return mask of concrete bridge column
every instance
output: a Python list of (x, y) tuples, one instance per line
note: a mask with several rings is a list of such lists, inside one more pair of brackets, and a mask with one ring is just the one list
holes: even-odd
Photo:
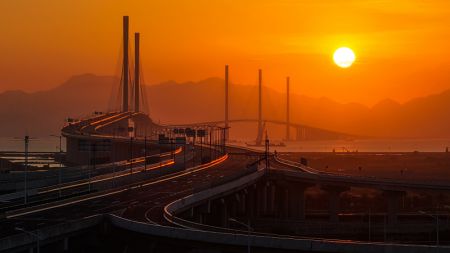
[(340, 203), (340, 194), (345, 191), (349, 190), (349, 187), (344, 186), (326, 185), (321, 188), (326, 191), (328, 191), (327, 192), (329, 196), (329, 206), (328, 204), (329, 218), (330, 222), (337, 222), (339, 221)]
[(211, 212), (211, 201), (207, 201), (199, 206), (198, 207), (196, 211), (196, 220), (198, 223), (202, 223), (205, 224), (205, 222), (207, 219), (207, 218)]
[(289, 203), (288, 188), (287, 188), (285, 183), (283, 182), (277, 182), (274, 186), (275, 191), (274, 192), (274, 202), (273, 200), (274, 206), (273, 215), (277, 217), (284, 218), (288, 217)]
[(236, 217), (238, 213), (239, 208), (241, 200), (239, 194), (234, 194), (228, 199), (227, 199), (228, 204), (227, 205), (229, 209), (229, 213), (230, 217)]
[(383, 194), (387, 199), (387, 220), (388, 224), (393, 225), (397, 224), (398, 220), (397, 219), (400, 208), (400, 203), (405, 192), (401, 191), (399, 191), (387, 190), (383, 192)]
[(301, 184), (295, 183), (290, 183), (289, 186), (287, 193), (288, 195), (288, 217), (292, 219), (303, 220), (305, 219), (306, 210), (305, 209), (305, 192), (308, 187), (308, 185)]
[(202, 225), (205, 221), (205, 216), (206, 216), (211, 213), (211, 202), (209, 201), (206, 202), (194, 208), (192, 208), (192, 214), (193, 220), (199, 223), (202, 223)]
[(189, 207), (189, 211), (188, 214), (189, 218), (194, 218), (195, 214), (195, 207), (191, 207), (190, 209)]
[(65, 237), (63, 240), (63, 251), (68, 251), (69, 249), (69, 237)]
[(282, 201), (279, 206), (280, 209), (279, 214), (281, 218), (285, 218), (289, 217), (289, 193), (288, 188), (284, 187), (279, 191), (281, 191), (280, 198)]
[(220, 215), (219, 213), (220, 221), (220, 226), (224, 227), (228, 227), (228, 221), (229, 215), (228, 210), (228, 206), (225, 200), (223, 199), (222, 198), (219, 202), (220, 206), (219, 211), (220, 209)]
[(240, 200), (238, 212), (238, 215), (242, 216), (246, 214), (247, 210), (247, 198), (248, 193), (246, 189), (240, 193)]
[(248, 218), (255, 217), (256, 215), (257, 206), (256, 191), (256, 185), (253, 185), (247, 188), (246, 205), (246, 213)]
[(198, 223), (203, 224), (204, 220), (202, 219), (204, 218), (202, 213), (198, 211), (196, 211), (194, 215), (194, 221)]
[(268, 213), (271, 215), (276, 215), (276, 206), (275, 208), (276, 202), (276, 195), (277, 189), (276, 185), (272, 182), (268, 188), (269, 192), (268, 193)]
[(257, 202), (256, 200), (257, 206), (257, 216), (262, 216), (267, 214), (267, 208), (268, 190), (268, 186), (266, 182), (263, 183), (258, 186), (257, 191)]
[(221, 226), (222, 224), (222, 219), (223, 205), (221, 199), (215, 199), (211, 201), (210, 200), (211, 214), (209, 215), (205, 215), (204, 220), (205, 224), (217, 226)]
[(198, 208), (193, 206), (194, 207), (190, 207), (187, 211), (186, 216), (187, 214), (188, 219), (192, 220), (196, 222), (198, 222), (198, 220), (199, 216), (198, 218), (199, 211), (198, 213)]
[(314, 186), (314, 184), (305, 183), (301, 182), (287, 182), (284, 186), (285, 190), (284, 195), (284, 199), (285, 203), (284, 204), (286, 212), (285, 216), (291, 219), (302, 220), (306, 219), (305, 218), (306, 211), (305, 198), (305, 192), (307, 188)]

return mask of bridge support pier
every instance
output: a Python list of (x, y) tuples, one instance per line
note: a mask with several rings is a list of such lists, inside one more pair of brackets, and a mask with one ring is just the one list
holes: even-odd
[(63, 251), (65, 252), (69, 250), (69, 238), (67, 237), (66, 236), (63, 240)]
[(228, 212), (230, 217), (236, 217), (239, 211), (239, 208), (241, 200), (239, 196), (239, 194), (233, 194), (229, 199), (228, 197), (227, 204), (228, 208), (229, 208)]
[(277, 181), (271, 185), (272, 204), (271, 205), (272, 211), (271, 209), (271, 214), (276, 217), (287, 217), (288, 209), (288, 191), (286, 185), (281, 183), (281, 184)]
[(256, 206), (258, 202), (257, 203), (256, 188), (256, 184), (252, 186), (250, 186), (247, 190), (246, 203), (247, 209), (246, 207), (246, 212), (247, 216), (249, 219), (255, 217), (257, 214), (256, 209), (257, 211), (257, 206)]
[(267, 214), (268, 190), (268, 186), (267, 182), (264, 182), (257, 187), (259, 188), (257, 191), (257, 216), (263, 216)]
[(272, 181), (268, 187), (269, 192), (268, 193), (268, 214), (272, 215), (276, 215), (275, 205), (276, 203), (276, 196), (277, 188), (276, 186)]
[(204, 220), (204, 217), (202, 213), (200, 212), (196, 212), (194, 215), (194, 221), (198, 223), (203, 224)]
[(306, 129), (302, 127), (297, 127), (296, 130), (296, 140), (298, 141), (307, 139), (306, 138)]
[(303, 189), (299, 191), (298, 190), (297, 194), (294, 194), (295, 191), (291, 190), (289, 196), (290, 197), (289, 204), (290, 204), (289, 211), (289, 217), (294, 219), (303, 220), (305, 219), (305, 194)]
[(288, 186), (288, 201), (289, 205), (288, 212), (288, 217), (292, 219), (300, 220), (304, 220), (306, 215), (305, 194), (306, 189), (313, 185), (297, 183), (289, 183)]
[(280, 213), (280, 217), (284, 218), (288, 218), (289, 216), (289, 191), (287, 187), (283, 187), (281, 191), (282, 191), (281, 198), (282, 198), (282, 202), (279, 206), (281, 207)]
[(220, 208), (219, 207), (220, 213), (219, 215), (220, 219), (220, 226), (227, 228), (228, 226), (228, 221), (229, 217), (227, 205), (226, 201), (223, 199), (222, 198), (219, 202)]
[(393, 225), (397, 224), (398, 220), (398, 214), (400, 207), (400, 202), (405, 193), (405, 192), (401, 191), (385, 190), (383, 194), (387, 197), (387, 221), (389, 225)]
[(205, 204), (201, 205), (201, 211), (204, 213), (210, 214), (211, 212), (211, 201), (207, 201)]
[[(437, 210), (438, 210), (441, 205), (441, 204), (445, 199), (444, 195), (442, 194), (444, 193), (436, 193), (431, 196), (431, 206)], [(404, 198), (403, 196), (402, 198)]]
[(340, 203), (340, 194), (345, 191), (349, 190), (349, 187), (344, 186), (326, 185), (321, 187), (323, 188), (322, 189), (326, 191), (328, 193), (329, 197), (329, 206), (328, 204), (329, 220), (331, 222), (339, 222)]
[(191, 208), (191, 216), (193, 219), (195, 221), (203, 224), (205, 221), (206, 216), (210, 214), (211, 212), (211, 202), (209, 201), (206, 202), (196, 207)]
[(246, 214), (247, 210), (247, 200), (246, 200), (248, 196), (247, 195), (247, 190), (243, 190), (239, 195), (240, 200), (239, 204), (238, 213), (239, 216), (244, 216)]

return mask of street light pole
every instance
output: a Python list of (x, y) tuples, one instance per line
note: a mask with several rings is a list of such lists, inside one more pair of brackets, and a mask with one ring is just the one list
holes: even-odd
[(62, 136), (60, 135), (50, 135), (50, 136), (59, 138), (59, 155), (60, 163), (59, 161), (58, 179), (58, 195), (60, 199), (61, 197), (61, 193), (62, 175), (62, 140)]
[(144, 171), (148, 170), (147, 169), (147, 137), (145, 132), (144, 141)]
[(269, 160), (269, 155), (270, 149), (269, 151), (270, 145), (267, 132), (266, 130), (265, 141), (265, 157), (266, 167), (266, 171), (269, 171), (269, 165), (270, 167)]
[(227, 152), (227, 147), (226, 145), (228, 133), (229, 128), (228, 127), (224, 127), (223, 134), (223, 142), (224, 156)]
[(368, 213), (369, 217), (368, 216), (369, 224), (369, 243), (371, 240), (371, 228), (372, 230), (371, 225), (372, 225), (371, 222), (371, 208), (369, 208), (369, 215)]
[(195, 143), (196, 139), (195, 137), (196, 133), (194, 129), (193, 132), (194, 130), (194, 134), (192, 142), (192, 164), (193, 162), (192, 167), (195, 167)]
[(130, 175), (132, 175), (133, 171), (133, 137), (130, 137)]
[(213, 153), (212, 146), (212, 128), (210, 127), (208, 128), (209, 134), (208, 132), (209, 136), (209, 147), (210, 155), (209, 153), (210, 159), (210, 161), (214, 160), (213, 159), (212, 151)]
[(88, 189), (90, 193), (91, 191), (91, 187), (92, 171), (95, 172), (96, 166), (96, 143), (93, 143), (91, 147), (91, 149), (90, 153), (92, 153), (91, 157), (90, 158), (90, 164), (88, 174), (89, 180)]
[(223, 128), (222, 131), (221, 142), (222, 140), (222, 155), (225, 155), (226, 151), (226, 143), (225, 145), (226, 139), (226, 128)]
[(217, 160), (217, 156), (218, 158), (220, 152), (219, 149), (219, 141), (218, 143), (219, 137), (219, 132), (216, 126), (214, 138), (215, 140), (214, 139), (215, 146), (214, 144), (215, 148), (215, 157)]
[(29, 141), (29, 137), (27, 134), (24, 139), (25, 145), (25, 176), (24, 185), (25, 191), (24, 196), (24, 200), (25, 206), (27, 203), (28, 194), (27, 189), (27, 182), (28, 164), (28, 155)]
[(186, 169), (186, 151), (187, 153), (186, 146), (187, 139), (186, 136), (183, 144), (184, 145), (183, 148), (183, 168)]
[(233, 218), (231, 218), (227, 219), (232, 222), (234, 222), (238, 224), (247, 228), (247, 252), (249, 253), (251, 252), (250, 241), (250, 232), (254, 230), (249, 224), (250, 223), (248, 220), (248, 224), (246, 224), (237, 220)]
[(438, 248), (440, 243), (439, 240), (439, 229), (440, 231), (439, 224), (439, 218), (438, 213), (435, 218), (436, 220), (436, 245)]
[(388, 241), (387, 240), (387, 221), (386, 212), (383, 217), (384, 217), (384, 224), (383, 228), (384, 242)]
[(174, 161), (175, 159), (175, 155), (174, 146), (175, 142), (174, 144), (174, 139), (171, 131), (170, 136), (169, 140), (170, 138), (171, 149), (171, 157)]
[(59, 139), (59, 148), (61, 154), (62, 152), (62, 137), (60, 134)]
[(203, 162), (203, 146), (202, 148), (203, 144), (203, 138), (200, 134), (199, 139), (200, 137), (200, 164), (204, 163)]

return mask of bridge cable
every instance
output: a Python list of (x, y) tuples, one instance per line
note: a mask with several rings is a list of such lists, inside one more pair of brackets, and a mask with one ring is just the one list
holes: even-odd
[[(111, 89), (110, 98), (108, 102), (108, 111), (120, 111), (121, 109), (122, 90), (123, 72), (122, 59), (120, 55), (122, 55), (123, 42), (122, 42), (118, 50), (118, 54), (116, 58), (117, 59), (115, 67), (113, 82), (111, 85)], [(118, 84), (118, 88), (117, 85), (117, 80), (120, 79)]]
[(144, 78), (144, 74), (142, 70), (143, 69), (143, 65), (142, 56), (140, 59), (140, 67), (139, 71), (140, 75), (140, 92), (142, 99), (142, 111), (147, 113), (150, 117), (150, 112), (148, 99), (147, 92), (147, 86)]

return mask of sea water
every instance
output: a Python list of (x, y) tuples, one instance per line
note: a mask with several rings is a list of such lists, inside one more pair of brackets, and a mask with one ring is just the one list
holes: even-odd
[[(55, 137), (35, 137), (37, 138), (30, 137), (29, 146), (29, 152), (59, 152), (59, 138)], [(0, 152), (9, 151), (24, 152), (25, 146), (23, 137), (0, 137)], [(65, 138), (62, 138), (62, 149), (65, 150)]]
[[(30, 138), (29, 143), (29, 152), (59, 152), (60, 148), (59, 145), (59, 138), (55, 137), (44, 137), (42, 138)], [(23, 138), (7, 137), (0, 137), (0, 152), (25, 152), (25, 144)], [(31, 166), (41, 167), (48, 166), (52, 168), (61, 166), (51, 158), (44, 158), (36, 156), (30, 155), (28, 159)], [(12, 162), (17, 163), (24, 163), (24, 155), (19, 153), (13, 156), (9, 155), (8, 156), (4, 156), (0, 154), (0, 158), (6, 159)], [(63, 137), (62, 142), (62, 150), (65, 151), (65, 141)]]
[[(450, 150), (450, 139), (362, 139), (358, 140), (333, 140), (311, 141), (283, 141), (286, 146), (270, 146), (271, 151), (277, 150), (279, 152), (332, 152), (333, 150), (336, 152), (412, 152), (416, 151), (421, 152), (445, 152), (448, 146)], [(246, 141), (242, 140), (238, 140), (233, 144), (241, 146), (246, 146), (246, 142), (251, 142), (251, 140)], [(272, 143), (280, 143), (281, 141), (275, 139)], [(264, 147), (259, 147), (260, 150), (264, 150)]]

